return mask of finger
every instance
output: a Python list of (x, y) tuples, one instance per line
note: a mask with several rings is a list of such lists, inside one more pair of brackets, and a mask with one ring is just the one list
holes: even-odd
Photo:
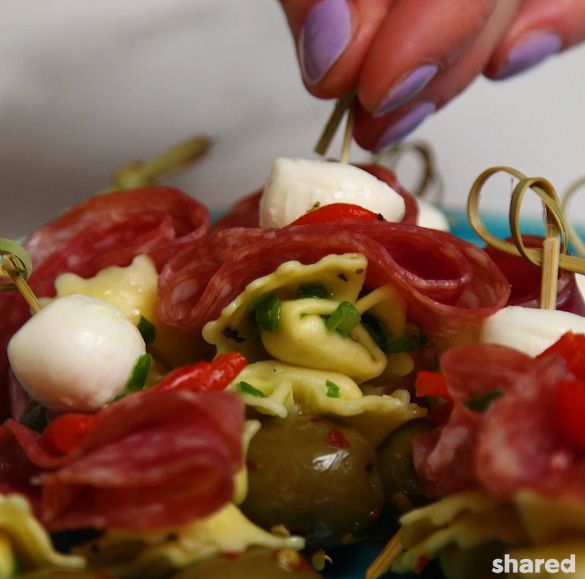
[(495, 51), (485, 71), (486, 76), (493, 79), (504, 79), (527, 70), (558, 52), (585, 40), (585, 0), (525, 0), (507, 34)]
[(466, 89), (483, 70), (494, 49), (502, 39), (514, 18), (521, 0), (504, 0), (499, 2), (483, 30), (463, 56), (431, 81), (419, 94), (416, 98), (394, 111), (383, 117), (374, 118), (363, 107), (357, 110), (354, 132), (355, 139), (364, 148), (377, 151), (398, 142), (412, 132), (430, 115), (442, 107)]
[(332, 98), (339, 97), (355, 86), (362, 63), (372, 40), (386, 13), (393, 0), (280, 0), (296, 43), (297, 53), (305, 86), (314, 95), (323, 98)]
[(358, 85), (358, 95), (365, 108), (375, 116), (381, 116), (395, 110), (417, 94), (437, 75), (451, 65), (473, 42), (485, 25), (497, 4), (496, 0), (433, 0), (396, 0), (378, 31), (364, 62)]

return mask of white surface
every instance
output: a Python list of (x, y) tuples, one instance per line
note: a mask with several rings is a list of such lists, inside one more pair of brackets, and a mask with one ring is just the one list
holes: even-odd
[[(260, 186), (268, 173), (271, 162), (276, 156), (308, 156), (331, 106), (308, 95), (301, 86), (292, 44), (277, 2), (262, 0), (105, 0), (98, 2), (71, 0), (28, 0), (24, 2), (1, 0), (2, 18), (0, 28), (0, 146), (1, 236), (18, 235), (52, 217), (58, 209), (82, 199), (107, 184), (113, 170), (130, 160), (148, 157), (197, 131), (215, 136), (218, 145), (200, 166), (172, 181), (216, 208)], [(448, 205), (462, 205), (473, 178), (487, 166), (504, 163), (550, 178), (561, 190), (575, 177), (585, 174), (583, 152), (585, 76), (583, 70), (585, 48), (579, 47), (528, 75), (498, 85), (482, 80), (457, 101), (427, 123), (414, 135), (432, 142), (446, 182)], [(573, 215), (585, 219), (585, 199), (575, 200)], [(486, 206), (501, 207), (505, 202), (496, 194), (486, 200)]]

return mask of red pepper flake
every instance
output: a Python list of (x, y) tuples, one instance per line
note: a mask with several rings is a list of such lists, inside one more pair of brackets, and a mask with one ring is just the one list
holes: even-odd
[(246, 465), (249, 471), (254, 471), (258, 469), (258, 465), (250, 459), (247, 459), (246, 461)]
[(415, 572), (419, 572), (423, 570), (427, 565), (429, 561), (428, 557), (424, 555), (421, 555), (418, 559), (415, 565), (414, 570)]
[(228, 559), (233, 560), (237, 559), (240, 555), (240, 553), (238, 552), (225, 552), (225, 557)]
[(338, 428), (332, 428), (329, 433), (326, 439), (329, 446), (336, 448), (350, 448), (350, 443), (345, 437), (342, 431)]
[(371, 520), (376, 521), (380, 518), (381, 514), (381, 509), (378, 507), (376, 507), (370, 511), (368, 516)]

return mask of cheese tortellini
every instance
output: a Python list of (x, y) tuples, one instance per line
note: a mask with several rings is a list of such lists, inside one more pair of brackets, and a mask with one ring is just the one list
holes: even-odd
[(261, 361), (247, 366), (227, 389), (241, 394), (247, 404), (263, 414), (284, 418), (290, 414), (298, 412), (305, 414), (327, 415), (338, 418), (361, 432), (375, 447), (392, 431), (404, 422), (426, 414), (426, 410), (411, 402), (409, 393), (405, 390), (397, 390), (390, 395), (365, 395), (355, 381), (340, 373), (328, 372), (298, 367), (275, 361)]
[(367, 263), (366, 257), (356, 252), (342, 255), (329, 255), (314, 264), (304, 265), (296, 261), (285, 262), (271, 274), (251, 282), (243, 292), (224, 309), (219, 319), (209, 323), (203, 329), (203, 338), (217, 348), (218, 353), (236, 350), (241, 352), (251, 361), (273, 359), (295, 366), (342, 373), (360, 384), (389, 373), (396, 376), (408, 374), (414, 368), (409, 354), (385, 348), (386, 344), (404, 337), (408, 330), (406, 320), (406, 304), (400, 295), (390, 286), (385, 286), (363, 295)]
[(542, 496), (530, 491), (519, 492), (510, 501), (499, 500), (479, 489), (471, 489), (454, 494), (429, 505), (410, 512), (401, 518), (401, 541), (405, 551), (394, 560), (392, 571), (399, 573), (407, 573), (419, 570), (427, 562), (435, 558), (440, 558), (443, 570), (448, 579), (491, 576), (492, 561), (505, 553), (518, 560), (526, 559), (551, 558), (560, 561), (572, 554), (576, 554), (578, 570), (580, 560), (585, 562), (585, 505), (569, 500), (562, 500)]
[(84, 569), (85, 564), (84, 559), (78, 556), (66, 555), (57, 552), (53, 547), (48, 533), (36, 519), (32, 513), (27, 499), (19, 495), (0, 495), (0, 579), (6, 579), (14, 576), (20, 569), (25, 571), (38, 569), (53, 568), (76, 570)]
[(304, 547), (304, 541), (301, 537), (293, 536), (288, 537), (272, 534), (261, 529), (246, 518), (234, 504), (229, 504), (208, 517), (177, 528), (152, 531), (133, 532), (116, 530), (110, 530), (97, 540), (83, 547), (80, 552), (87, 557), (89, 565), (118, 577), (144, 579), (160, 577), (173, 570), (180, 569), (207, 558), (224, 553), (241, 553), (252, 547), (262, 547), (274, 550), (284, 548), (300, 550)]
[(195, 357), (192, 347), (193, 340), (190, 334), (164, 324), (159, 321), (156, 313), (158, 304), (158, 274), (152, 260), (146, 255), (138, 255), (128, 267), (110, 266), (97, 273), (94, 277), (86, 279), (72, 273), (64, 273), (58, 276), (55, 282), (57, 297), (80, 294), (99, 299), (120, 309), (134, 324), (140, 325), (142, 317), (154, 326), (153, 341), (149, 348), (154, 355), (170, 366), (176, 366), (192, 361)]

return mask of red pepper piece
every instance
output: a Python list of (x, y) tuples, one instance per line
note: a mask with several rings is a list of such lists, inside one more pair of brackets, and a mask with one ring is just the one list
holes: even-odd
[(333, 427), (330, 431), (327, 437), (327, 444), (332, 447), (341, 449), (350, 447), (350, 443), (345, 437), (343, 433), (340, 429)]
[(585, 380), (585, 335), (568, 332), (562, 336), (559, 340), (537, 357), (540, 358), (555, 354), (564, 358), (570, 371), (580, 380)]
[(60, 416), (50, 423), (44, 431), (41, 438), (41, 442), (50, 450), (63, 454), (68, 454), (77, 448), (86, 437), (95, 427), (100, 418), (99, 414), (90, 414), (68, 413)]
[(423, 397), (428, 396), (437, 397), (441, 397), (447, 400), (451, 400), (452, 399), (447, 386), (447, 382), (444, 375), (437, 372), (419, 371), (416, 378), (415, 387), (416, 397)]
[(212, 362), (200, 362), (195, 364), (177, 368), (161, 379), (150, 391), (165, 391), (177, 389), (188, 390), (200, 392), (215, 392), (222, 391), (231, 383), (247, 364), (246, 358), (238, 352), (231, 352), (218, 355)]
[(576, 446), (581, 449), (585, 449), (585, 382), (580, 380), (573, 380), (560, 383), (557, 387), (555, 392), (554, 407), (555, 423), (557, 430), (571, 446)]
[(299, 225), (319, 224), (329, 222), (333, 222), (346, 219), (351, 219), (367, 221), (383, 220), (382, 215), (369, 210), (357, 205), (346, 203), (332, 203), (310, 211), (301, 216), (290, 225), (294, 226)]

